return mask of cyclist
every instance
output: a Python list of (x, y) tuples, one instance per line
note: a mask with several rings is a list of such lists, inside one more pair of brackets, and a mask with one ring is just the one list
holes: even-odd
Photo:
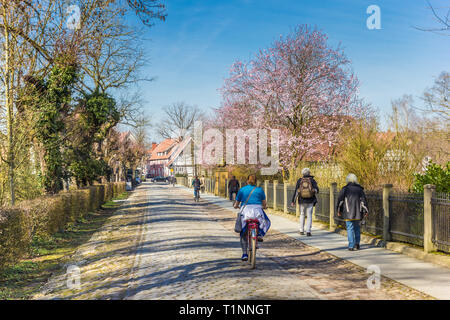
[(192, 186), (194, 189), (194, 198), (200, 198), (199, 190), (200, 190), (202, 183), (198, 177), (199, 176), (195, 176), (195, 178), (192, 182)]
[(241, 260), (246, 262), (248, 259), (247, 251), (248, 243), (246, 235), (247, 228), (246, 227), (246, 219), (257, 219), (259, 223), (258, 241), (262, 242), (262, 237), (266, 234), (270, 227), (271, 223), (263, 209), (267, 209), (266, 197), (263, 189), (256, 186), (257, 180), (255, 174), (248, 175), (247, 186), (240, 189), (236, 197), (236, 201), (234, 206), (237, 210), (242, 202), (243, 206), (241, 212), (242, 230), (240, 234), (240, 242), (243, 253)]
[(174, 188), (175, 186), (175, 185), (177, 181), (176, 177), (174, 176), (172, 176), (172, 183)]

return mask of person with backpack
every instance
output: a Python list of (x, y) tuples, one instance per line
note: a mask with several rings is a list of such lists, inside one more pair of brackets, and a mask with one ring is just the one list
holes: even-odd
[[(239, 181), (237, 180), (235, 176), (232, 176), (232, 178), (229, 182), (228, 184), (229, 196), (230, 201), (236, 200), (235, 199), (240, 187)], [(234, 193), (234, 197), (233, 199), (233, 195)]]
[(291, 206), (295, 206), (296, 198), (300, 207), (300, 224), (299, 233), (304, 236), (305, 232), (305, 216), (307, 217), (306, 232), (306, 236), (311, 236), (312, 218), (313, 207), (316, 205), (317, 201), (316, 195), (319, 191), (317, 183), (314, 179), (314, 176), (312, 176), (309, 168), (304, 168), (302, 171), (302, 178), (298, 179), (295, 190), (292, 200)]
[(357, 178), (355, 174), (350, 173), (346, 178), (347, 185), (342, 188), (338, 197), (336, 212), (337, 212), (339, 217), (343, 219), (346, 223), (347, 234), (349, 243), (348, 250), (352, 251), (360, 249), (360, 221), (368, 215), (368, 208), (366, 196), (364, 192), (364, 188), (358, 184)]

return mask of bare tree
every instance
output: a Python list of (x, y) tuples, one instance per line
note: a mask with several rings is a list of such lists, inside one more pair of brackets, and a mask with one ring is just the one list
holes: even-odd
[(131, 9), (135, 11), (136, 15), (140, 18), (143, 23), (148, 26), (153, 26), (153, 20), (158, 19), (164, 22), (167, 16), (166, 9), (164, 4), (162, 4), (160, 0), (126, 0)]
[(427, 0), (428, 7), (431, 11), (433, 15), (434, 21), (435, 19), (438, 25), (439, 26), (426, 28), (418, 27), (414, 27), (417, 29), (422, 31), (431, 32), (438, 34), (450, 36), (450, 9), (449, 7), (443, 8), (441, 9), (446, 9), (446, 12), (443, 12), (443, 10), (438, 10), (442, 8), (437, 8), (435, 7)]
[(161, 124), (157, 126), (157, 131), (160, 136), (164, 138), (179, 138), (183, 139), (187, 135), (188, 135), (193, 128), (196, 121), (202, 118), (199, 110), (196, 106), (192, 106), (188, 105), (184, 102), (176, 102), (169, 106), (168, 106), (163, 109), (165, 116)]
[[(137, 49), (140, 45), (139, 33), (126, 26), (125, 19), (130, 12), (136, 14), (146, 26), (152, 26), (155, 19), (164, 21), (167, 15), (164, 5), (158, 0), (77, 0), (72, 2), (59, 0), (0, 0), (0, 55), (0, 109), (1, 163), (7, 165), (8, 179), (11, 204), (15, 202), (15, 175), (23, 159), (30, 159), (29, 153), (31, 149), (38, 150), (40, 145), (31, 146), (33, 139), (33, 131), (27, 124), (24, 113), (27, 109), (27, 104), (22, 102), (21, 92), (26, 82), (37, 83), (36, 79), (43, 79), (53, 66), (55, 58), (63, 56), (73, 57), (76, 64), (82, 67), (83, 74), (80, 78), (80, 86), (88, 92), (98, 88), (102, 91), (119, 89), (142, 80), (136, 72), (145, 62), (142, 51)], [(67, 28), (68, 16), (67, 9), (70, 4), (75, 4), (81, 9), (79, 28)], [(135, 107), (128, 106), (121, 111), (125, 113)], [(43, 159), (42, 153), (36, 158)]]
[(0, 31), (2, 36), (0, 40), (1, 48), (1, 91), (0, 95), (2, 120), (1, 127), (3, 133), (0, 154), (2, 162), (6, 164), (8, 168), (9, 200), (11, 204), (15, 204), (16, 192), (16, 172), (22, 162), (30, 158), (26, 151), (30, 149), (31, 135), (28, 118), (23, 114), (26, 110), (22, 91), (25, 75), (32, 73), (39, 68), (43, 70), (51, 58), (48, 50), (56, 47), (53, 38), (45, 37), (50, 27), (53, 27), (53, 36), (61, 34), (58, 25), (58, 16), (55, 12), (56, 1), (49, 1), (46, 6), (37, 7), (42, 1), (29, 2), (25, 1), (11, 1), (1, 0), (0, 5)]
[(450, 72), (443, 71), (435, 81), (433, 86), (425, 91), (422, 98), (425, 103), (427, 108), (425, 111), (430, 112), (435, 115), (441, 120), (445, 123), (449, 123), (450, 119)]

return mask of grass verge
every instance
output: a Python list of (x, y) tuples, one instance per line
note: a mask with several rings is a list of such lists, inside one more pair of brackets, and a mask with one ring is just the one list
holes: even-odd
[(69, 261), (71, 256), (75, 253), (78, 247), (89, 240), (94, 233), (102, 227), (105, 222), (122, 203), (114, 200), (125, 200), (129, 194), (125, 192), (113, 200), (105, 203), (99, 211), (89, 213), (74, 223), (68, 225), (64, 231), (45, 238), (38, 238), (34, 239), (29, 256), (15, 264), (6, 268), (0, 272), (0, 299), (16, 300), (29, 299), (39, 291), (40, 287), (46, 283), (53, 273), (57, 273), (62, 271), (65, 263)]

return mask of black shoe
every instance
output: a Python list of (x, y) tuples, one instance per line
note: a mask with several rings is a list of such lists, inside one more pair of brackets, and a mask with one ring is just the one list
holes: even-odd
[(348, 248), (349, 251), (355, 251), (355, 248)]
[(356, 250), (360, 250), (360, 245), (358, 244), (356, 244), (355, 248)]
[(312, 236), (310, 232), (309, 233), (308, 231), (307, 236), (310, 236), (308, 237)]
[(258, 238), (258, 242), (263, 242), (264, 241), (262, 237), (260, 236), (258, 236), (257, 240)]
[(301, 235), (304, 235), (305, 233), (301, 231), (299, 231), (300, 236)]

